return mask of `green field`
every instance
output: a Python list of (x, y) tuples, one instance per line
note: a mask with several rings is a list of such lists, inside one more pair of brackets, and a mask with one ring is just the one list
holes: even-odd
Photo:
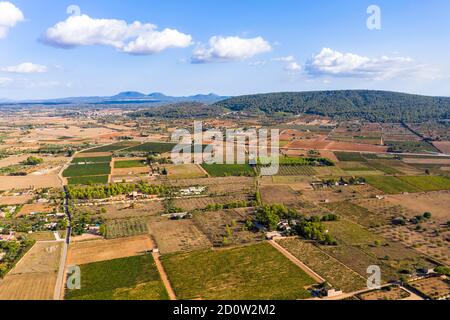
[(63, 173), (63, 177), (82, 177), (86, 176), (109, 175), (111, 172), (111, 168), (109, 163), (97, 163), (93, 164), (84, 164), (86, 165), (78, 164), (73, 164), (68, 167)]
[(365, 178), (367, 183), (380, 190), (388, 194), (396, 194), (406, 192), (413, 193), (420, 192), (422, 190), (408, 183), (401, 180), (397, 177), (389, 176), (367, 176)]
[(99, 147), (81, 152), (82, 153), (95, 153), (108, 152), (112, 152), (116, 151), (135, 146), (139, 144), (139, 142), (131, 141), (124, 141), (113, 144)]
[(340, 242), (347, 245), (360, 245), (373, 244), (376, 240), (383, 239), (360, 226), (347, 220), (342, 220), (331, 222), (325, 222), (324, 224), (327, 228), (332, 236), (336, 238)]
[(110, 156), (107, 156), (103, 157), (85, 157), (75, 158), (72, 160), (72, 164), (87, 163), (110, 163), (112, 159), (112, 157)]
[(424, 191), (434, 191), (445, 190), (450, 189), (450, 179), (438, 176), (403, 176), (398, 178), (416, 187)]
[(176, 145), (177, 144), (171, 143), (170, 143), (149, 142), (126, 149), (126, 151), (132, 152), (133, 151), (140, 152), (144, 152), (156, 154), (160, 154), (164, 153), (171, 152)]
[(382, 225), (388, 225), (391, 221), (388, 217), (370, 212), (368, 209), (362, 207), (347, 201), (343, 201), (345, 202), (329, 203), (323, 204), (322, 206), (328, 209), (332, 212), (340, 216), (350, 220), (361, 225), (365, 227), (374, 227)]
[(202, 164), (202, 166), (212, 177), (216, 177), (239, 176), (255, 176), (255, 172), (253, 168), (249, 165), (245, 164)]
[(393, 165), (395, 165), (395, 161), (395, 160), (384, 160), (383, 162), (381, 161), (372, 161), (372, 159), (369, 163), (370, 167), (371, 167), (386, 174), (393, 175), (400, 175), (403, 173), (393, 167), (388, 165), (390, 163), (390, 161), (394, 161), (394, 162), (391, 162)]
[(67, 290), (65, 298), (68, 300), (167, 300), (168, 296), (161, 280), (154, 261), (152, 255), (138, 256), (101, 262), (84, 265), (81, 266), (81, 290)]
[(344, 152), (334, 152), (339, 161), (343, 161), (360, 162), (365, 162), (366, 160), (360, 153)]
[(436, 176), (403, 176), (399, 177), (383, 176), (371, 176), (369, 177), (365, 177), (367, 182), (376, 188), (388, 194), (396, 194), (406, 192), (412, 193), (432, 191), (445, 190), (450, 189), (450, 179), (444, 177)]
[(263, 243), (255, 245), (224, 250), (208, 250), (177, 254), (170, 254), (162, 257), (163, 264), (178, 298), (186, 300), (199, 298), (207, 300), (290, 300), (311, 298), (310, 293), (304, 288), (316, 283), (307, 274), (267, 243)]
[(76, 177), (68, 178), (68, 184), (71, 185), (86, 185), (103, 184), (107, 184), (109, 180), (109, 176), (107, 175), (103, 175), (99, 176), (88, 176)]
[(125, 168), (131, 168), (146, 167), (147, 165), (144, 160), (127, 160), (123, 161), (115, 161), (114, 164), (114, 168), (120, 169)]

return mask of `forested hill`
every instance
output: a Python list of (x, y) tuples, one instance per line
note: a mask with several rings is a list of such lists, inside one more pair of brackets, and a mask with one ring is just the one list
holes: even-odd
[(433, 97), (382, 91), (356, 90), (340, 91), (294, 92), (261, 94), (236, 97), (217, 102), (215, 105), (235, 111), (243, 111), (250, 112), (261, 111), (269, 115), (281, 112), (300, 114), (304, 113), (328, 116), (341, 119), (348, 119), (357, 118), (369, 121), (388, 122), (420, 122), (430, 120), (450, 119), (450, 98), (444, 97)]

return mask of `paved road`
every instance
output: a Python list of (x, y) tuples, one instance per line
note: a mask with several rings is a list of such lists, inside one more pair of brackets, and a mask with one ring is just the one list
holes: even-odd
[(57, 280), (55, 287), (54, 296), (54, 300), (62, 300), (63, 298), (62, 293), (64, 292), (63, 288), (64, 282), (65, 284), (66, 265), (68, 248), (70, 243), (71, 229), (71, 224), (72, 220), (69, 209), (69, 199), (66, 187), (64, 187), (65, 195), (64, 204), (64, 208), (65, 212), (68, 222), (68, 226), (66, 232), (66, 238), (63, 247), (60, 262), (58, 273)]

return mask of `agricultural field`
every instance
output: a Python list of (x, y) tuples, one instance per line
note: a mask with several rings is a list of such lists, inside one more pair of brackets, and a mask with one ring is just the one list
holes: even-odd
[(449, 219), (450, 195), (450, 191), (440, 191), (436, 192), (402, 195), (391, 195), (385, 200), (393, 206), (402, 206), (410, 213), (405, 213), (404, 215), (411, 217), (425, 213), (423, 212), (428, 212), (432, 213), (432, 219), (440, 222), (441, 223), (446, 223)]
[(401, 243), (406, 246), (412, 248), (416, 251), (428, 257), (445, 265), (450, 265), (450, 249), (446, 244), (449, 233), (447, 230), (440, 225), (432, 222), (426, 222), (428, 223), (423, 223), (420, 230), (416, 230), (415, 227), (402, 226), (394, 227), (384, 227), (373, 230), (385, 238), (397, 243)]
[(264, 186), (260, 187), (260, 191), (261, 199), (264, 204), (284, 204), (286, 205), (294, 203), (300, 200), (299, 198), (300, 194), (294, 190), (289, 186), (277, 185), (279, 186)]
[(245, 164), (202, 164), (202, 167), (207, 171), (210, 176), (215, 177), (241, 176), (246, 176), (250, 177), (255, 176), (255, 172), (253, 168), (249, 165)]
[(250, 177), (217, 177), (213, 178), (203, 178), (191, 179), (171, 180), (168, 182), (171, 186), (183, 188), (187, 187), (196, 186), (207, 186), (209, 195), (218, 195), (241, 194), (254, 193), (255, 187), (255, 182), (254, 178)]
[(152, 242), (148, 236), (134, 236), (136, 237), (122, 238), (110, 240), (97, 240), (81, 242), (75, 242), (70, 245), (67, 260), (67, 266), (88, 264), (96, 262), (104, 261), (138, 255), (145, 253), (153, 249), (154, 247)]
[(195, 224), (192, 220), (170, 220), (162, 218), (157, 218), (155, 219), (151, 219), (148, 223), (148, 228), (150, 233), (154, 239), (158, 248), (162, 254), (184, 251), (184, 252), (211, 248), (212, 244), (208, 239)]
[(421, 189), (404, 181), (397, 177), (391, 176), (367, 176), (365, 178), (367, 182), (374, 187), (382, 191), (387, 194), (396, 194), (405, 192), (412, 193), (421, 192)]
[(327, 254), (313, 244), (299, 239), (289, 239), (278, 240), (278, 243), (286, 249), (298, 259), (325, 279), (335, 288), (348, 293), (360, 290), (366, 288), (366, 279)]
[(203, 169), (199, 166), (194, 164), (183, 164), (181, 165), (166, 165), (163, 167), (167, 170), (168, 174), (168, 178), (173, 180), (182, 179), (190, 179), (203, 178), (207, 177), (207, 175)]
[(104, 205), (97, 208), (103, 211), (98, 213), (101, 217), (108, 220), (113, 219), (137, 218), (153, 216), (164, 213), (164, 209), (163, 205), (161, 201), (151, 201), (153, 202), (130, 204), (118, 204)]
[(450, 179), (438, 176), (403, 176), (398, 178), (401, 180), (420, 189), (422, 191), (427, 192), (431, 191), (450, 190)]
[(400, 287), (396, 286), (385, 288), (378, 290), (372, 291), (358, 295), (358, 298), (365, 301), (374, 301), (379, 300), (388, 301), (403, 300), (408, 298), (412, 295), (411, 294)]
[(177, 144), (171, 143), (150, 142), (138, 145), (126, 149), (127, 152), (132, 152), (134, 151), (139, 152), (143, 152), (155, 154), (162, 154), (166, 153), (171, 152), (176, 145)]
[(168, 296), (160, 277), (154, 260), (151, 254), (142, 255), (81, 265), (81, 290), (66, 290), (65, 299), (70, 300), (167, 300)]
[(307, 274), (285, 257), (268, 243), (263, 243), (250, 246), (238, 247), (230, 249), (197, 251), (188, 253), (173, 254), (162, 256), (162, 262), (178, 298), (182, 299), (227, 300), (286, 300), (305, 299), (312, 296), (305, 288), (316, 283)]
[(109, 175), (111, 172), (111, 168), (109, 163), (98, 163), (94, 164), (75, 164), (71, 165), (63, 172), (63, 176), (66, 178), (79, 177), (90, 176)]
[[(280, 165), (279, 168), (277, 175), (282, 176), (313, 176), (317, 174), (316, 168), (320, 168), (318, 167), (307, 166), (293, 165)], [(325, 168), (333, 168), (331, 167), (322, 167)]]
[(414, 281), (409, 283), (409, 285), (431, 299), (436, 300), (442, 298), (448, 297), (450, 294), (450, 282), (448, 279), (437, 277), (432, 277)]
[(98, 176), (90, 176), (72, 177), (67, 179), (69, 185), (88, 185), (103, 184), (107, 184), (109, 181), (109, 176), (107, 175), (100, 175)]
[(8, 299), (9, 300), (52, 300), (53, 298), (62, 246), (61, 242), (37, 242), (23, 257), (0, 283), (0, 300)]
[(400, 175), (404, 173), (396, 168), (395, 167), (395, 160), (368, 160), (368, 165), (372, 168), (378, 171), (380, 171), (388, 175)]
[(335, 154), (339, 161), (343, 161), (343, 162), (347, 161), (354, 162), (366, 162), (366, 159), (360, 154), (362, 153), (352, 152), (335, 152)]
[(207, 237), (212, 244), (216, 247), (221, 247), (233, 245), (239, 245), (257, 242), (264, 240), (264, 235), (259, 232), (254, 232), (247, 229), (246, 225), (247, 221), (254, 219), (254, 209), (248, 209), (244, 208), (242, 209), (222, 210), (214, 212), (208, 212), (198, 213), (194, 215), (194, 223)]
[(108, 239), (112, 239), (129, 237), (147, 234), (148, 232), (147, 224), (145, 220), (141, 218), (134, 218), (136, 219), (131, 219), (111, 220), (107, 221), (105, 225), (106, 231), (105, 237)]
[(174, 202), (174, 206), (182, 209), (189, 212), (196, 210), (202, 210), (206, 209), (210, 205), (222, 205), (239, 202), (247, 201), (249, 200), (249, 196), (245, 194), (237, 194), (235, 195), (216, 196), (202, 197), (191, 198), (175, 199)]
[(95, 153), (112, 152), (132, 147), (139, 145), (139, 142), (129, 141), (124, 141), (118, 143), (112, 144), (91, 149), (81, 152), (84, 153)]
[(0, 191), (19, 190), (27, 189), (32, 188), (38, 189), (47, 188), (58, 188), (62, 186), (60, 179), (56, 173), (48, 173), (50, 174), (40, 175), (16, 176), (4, 176), (0, 177), (1, 181), (0, 186)]
[(324, 224), (328, 229), (330, 234), (334, 237), (341, 243), (347, 245), (366, 245), (373, 244), (377, 241), (383, 241), (383, 238), (374, 234), (362, 227), (356, 224), (344, 219), (340, 219), (339, 221), (329, 222), (325, 222)]
[(110, 156), (90, 157), (84, 157), (80, 156), (82, 157), (77, 157), (73, 159), (71, 163), (74, 164), (84, 164), (103, 163), (110, 163), (112, 159), (112, 157)]
[(369, 255), (355, 246), (347, 245), (341, 245), (337, 246), (320, 246), (320, 249), (337, 260), (356, 272), (361, 276), (367, 278), (367, 270), (369, 266), (377, 265), (381, 267), (382, 273), (382, 279), (383, 283), (393, 280), (397, 280), (401, 277), (394, 270), (389, 267), (385, 265), (378, 259)]
[(385, 216), (376, 214), (371, 212), (365, 208), (352, 203), (348, 201), (344, 202), (324, 204), (322, 205), (332, 212), (340, 216), (350, 220), (358, 224), (368, 228), (377, 227), (382, 225), (386, 225), (391, 223), (393, 217)]
[(146, 160), (115, 160), (114, 163), (114, 169), (124, 169), (133, 168), (146, 167), (147, 165), (145, 161)]

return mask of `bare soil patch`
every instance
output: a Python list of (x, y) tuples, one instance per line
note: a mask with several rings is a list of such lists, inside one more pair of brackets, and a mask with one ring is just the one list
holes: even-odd
[(433, 142), (433, 145), (442, 152), (448, 154), (450, 154), (450, 141), (440, 141), (438, 142)]
[(410, 283), (410, 285), (427, 296), (433, 299), (438, 299), (450, 295), (450, 281), (443, 277), (432, 277), (430, 278), (422, 279)]
[(53, 300), (54, 291), (56, 283), (56, 273), (41, 273), (37, 274), (30, 274), (8, 275), (4, 280), (0, 281), (0, 300)]
[(389, 202), (395, 205), (400, 205), (404, 207), (410, 211), (410, 216), (419, 215), (423, 214), (425, 212), (432, 212), (432, 220), (437, 220), (442, 222), (446, 222), (450, 220), (450, 191), (443, 191), (439, 192), (435, 192), (415, 194), (396, 195), (388, 196), (387, 199)]
[(148, 226), (150, 233), (154, 238), (159, 249), (162, 254), (172, 253), (182, 251), (190, 251), (204, 249), (212, 247), (211, 243), (208, 239), (197, 227), (192, 220), (168, 220), (163, 218), (159, 218), (148, 223)]
[(0, 205), (17, 205), (24, 204), (28, 202), (33, 199), (33, 196), (31, 195), (25, 195), (23, 196), (0, 196)]
[(7, 176), (1, 177), (0, 191), (12, 190), (13, 189), (19, 190), (33, 188), (37, 189), (48, 188), (54, 188), (61, 187), (61, 182), (58, 177), (54, 172), (53, 174), (40, 175), (18, 176)]
[(279, 186), (262, 186), (260, 189), (261, 198), (264, 204), (283, 204), (287, 205), (299, 201), (300, 194), (294, 190), (289, 186), (277, 185)]
[(128, 257), (142, 254), (154, 248), (153, 244), (151, 240), (148, 236), (138, 236), (136, 237), (124, 238), (109, 240), (100, 240), (72, 243), (69, 249), (67, 265), (81, 265), (96, 262)]

